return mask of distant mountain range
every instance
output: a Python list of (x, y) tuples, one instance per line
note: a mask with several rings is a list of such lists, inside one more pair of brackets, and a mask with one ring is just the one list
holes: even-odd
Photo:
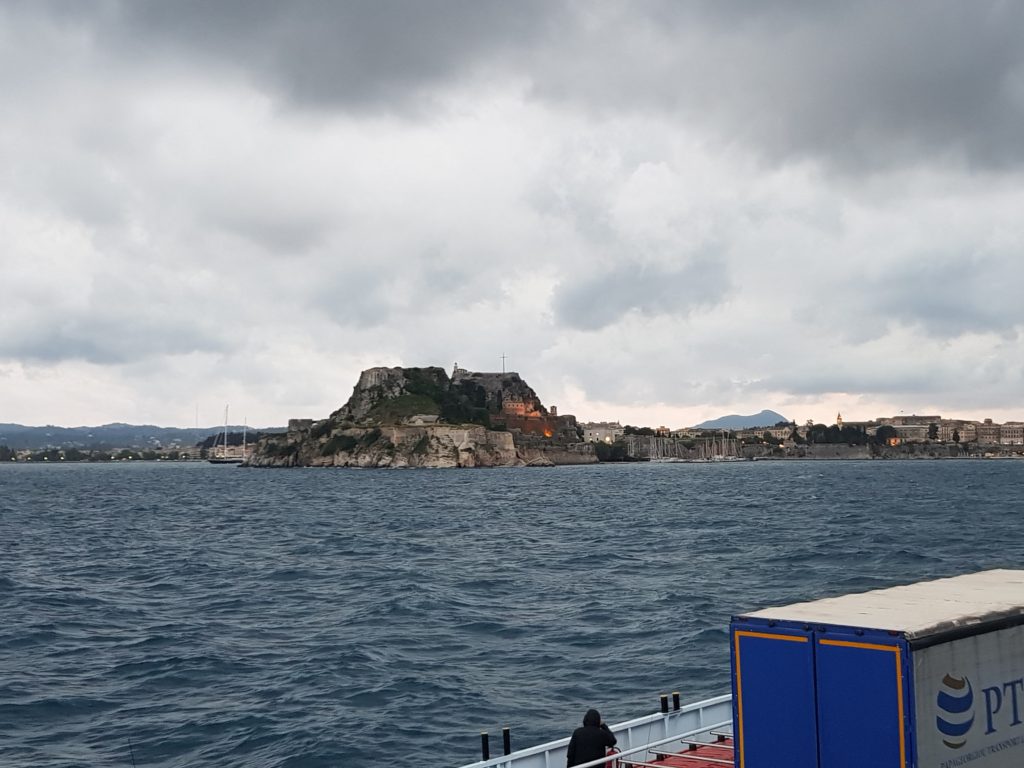
[[(37, 450), (49, 448), (154, 448), (158, 446), (193, 446), (211, 436), (223, 431), (223, 426), (192, 428), (172, 428), (149, 425), (135, 425), (116, 423), (97, 426), (69, 427), (47, 426), (39, 427), (5, 423), (0, 423), (0, 446), (6, 446), (14, 450)], [(285, 431), (285, 427), (259, 428), (259, 432), (270, 432)], [(242, 432), (243, 425), (229, 426), (231, 432)], [(248, 426), (250, 436), (258, 430)]]
[(771, 410), (764, 410), (757, 414), (747, 416), (734, 414), (725, 416), (698, 424), (695, 428), (706, 429), (746, 429), (758, 427), (770, 427), (780, 422), (789, 422), (787, 418), (780, 414)]

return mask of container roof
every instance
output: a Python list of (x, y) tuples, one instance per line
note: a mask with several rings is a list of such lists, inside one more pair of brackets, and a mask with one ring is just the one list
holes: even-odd
[(898, 632), (910, 639), (924, 637), (960, 627), (1024, 615), (1024, 570), (997, 569), (954, 577), (764, 609), (744, 615), (763, 619), (858, 627)]

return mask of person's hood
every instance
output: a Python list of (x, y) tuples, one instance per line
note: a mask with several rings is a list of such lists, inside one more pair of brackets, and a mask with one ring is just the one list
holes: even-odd
[(601, 722), (601, 717), (599, 713), (596, 709), (589, 709), (586, 713), (583, 719), (583, 726), (599, 726)]

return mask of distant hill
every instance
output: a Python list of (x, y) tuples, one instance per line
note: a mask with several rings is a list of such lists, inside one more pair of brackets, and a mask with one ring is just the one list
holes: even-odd
[(561, 464), (595, 464), (599, 458), (590, 444), (580, 445), (575, 417), (551, 413), (524, 379), (516, 372), (479, 372), (455, 367), (450, 378), (444, 367), (378, 367), (363, 369), (348, 401), (324, 420), (290, 420), (287, 434), (264, 437), (256, 444), (246, 463), (250, 466), (273, 467), (329, 466), (340, 467), (434, 467), (551, 466)]
[[(16, 450), (37, 450), (49, 448), (154, 448), (158, 446), (193, 446), (211, 436), (224, 431), (222, 426), (195, 428), (170, 428), (151, 425), (135, 425), (116, 423), (97, 426), (70, 427), (44, 426), (40, 427), (6, 423), (0, 423), (0, 445)], [(259, 428), (260, 432), (284, 432), (286, 427), (273, 428)], [(230, 431), (241, 433), (244, 428), (240, 425), (228, 427)], [(249, 426), (250, 437), (254, 435), (257, 430)]]
[(786, 422), (790, 420), (778, 413), (770, 410), (764, 410), (757, 414), (747, 416), (734, 414), (725, 416), (698, 424), (695, 428), (704, 429), (746, 429), (758, 427), (770, 427), (780, 422)]

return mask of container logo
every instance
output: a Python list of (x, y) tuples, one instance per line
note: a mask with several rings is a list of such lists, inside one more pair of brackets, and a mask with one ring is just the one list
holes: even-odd
[(943, 744), (952, 749), (961, 749), (966, 743), (966, 737), (974, 722), (974, 698), (972, 686), (968, 678), (945, 674), (937, 696), (938, 714), (936, 720), (937, 728), (943, 737)]

